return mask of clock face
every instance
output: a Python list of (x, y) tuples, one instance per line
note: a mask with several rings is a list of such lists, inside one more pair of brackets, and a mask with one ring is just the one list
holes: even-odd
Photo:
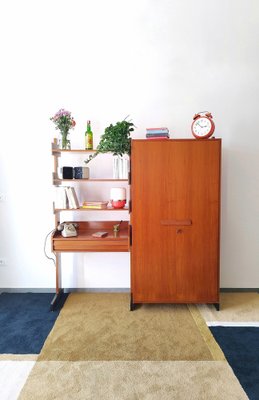
[(212, 124), (210, 120), (209, 119), (204, 117), (199, 117), (201, 118), (197, 118), (193, 123), (193, 133), (197, 136), (202, 138), (203, 137), (207, 136), (210, 132), (212, 128)]

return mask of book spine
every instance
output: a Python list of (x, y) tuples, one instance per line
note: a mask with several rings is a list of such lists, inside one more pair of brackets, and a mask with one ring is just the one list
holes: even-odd
[(167, 133), (168, 135), (169, 131), (167, 128), (158, 128), (156, 129), (146, 129), (146, 133), (149, 134), (165, 133), (165, 134)]
[(85, 201), (84, 200), (83, 205), (88, 206), (107, 206), (108, 202), (106, 200), (105, 202), (99, 201)]
[(74, 207), (74, 205), (71, 193), (69, 189), (70, 189), (69, 187), (65, 187), (65, 191), (68, 199), (68, 207), (69, 209), (73, 209)]
[(166, 127), (157, 127), (155, 128), (146, 128), (147, 131), (158, 131), (156, 130), (163, 131), (168, 131), (168, 128)]
[(68, 198), (66, 192), (65, 187), (58, 187), (56, 188), (55, 199), (55, 208), (58, 209), (67, 209), (69, 205), (68, 200)]
[(148, 133), (147, 132), (146, 137), (169, 137), (169, 134), (167, 133), (158, 133), (152, 134)]
[(169, 140), (169, 137), (161, 136), (156, 136), (154, 137), (148, 137), (145, 139), (150, 140)]
[(106, 205), (105, 207), (103, 206), (97, 206), (91, 205), (93, 206), (89, 205), (91, 206), (87, 205), (83, 205), (82, 208), (87, 209), (107, 209)]
[(55, 209), (61, 209), (63, 208), (63, 204), (62, 189), (64, 189), (60, 187), (56, 187), (55, 190), (55, 200), (54, 205), (55, 203)]
[(74, 208), (78, 208), (80, 207), (79, 203), (74, 187), (70, 187), (70, 191), (72, 196), (72, 200), (73, 202)]

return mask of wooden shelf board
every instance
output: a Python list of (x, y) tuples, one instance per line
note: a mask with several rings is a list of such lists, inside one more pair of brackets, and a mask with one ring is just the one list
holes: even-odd
[(110, 207), (104, 208), (106, 209), (91, 208), (87, 208), (79, 207), (81, 208), (73, 209), (54, 209), (54, 213), (60, 212), (63, 211), (128, 211), (129, 209), (128, 207), (120, 208), (122, 209), (117, 209)]
[(96, 149), (91, 150), (77, 149), (72, 149), (70, 150), (66, 149), (62, 149), (56, 148), (51, 150), (53, 151), (51, 152), (56, 153), (62, 153), (60, 152), (69, 153), (91, 153), (96, 152)]
[(84, 181), (97, 182), (115, 182), (117, 181), (121, 182), (123, 181), (127, 182), (129, 180), (127, 179), (95, 179), (89, 179), (83, 178), (81, 179), (54, 179), (54, 183), (63, 182), (63, 181), (76, 182)]
[[(82, 222), (77, 222), (79, 226), (77, 230), (79, 235), (75, 237), (64, 238), (58, 230), (52, 235), (52, 247), (54, 252), (129, 252), (129, 225), (128, 221), (122, 221), (119, 232), (115, 234), (113, 230), (113, 225), (118, 224), (120, 221), (80, 221)], [(91, 235), (98, 231), (108, 231), (108, 236), (101, 238), (96, 238)]]

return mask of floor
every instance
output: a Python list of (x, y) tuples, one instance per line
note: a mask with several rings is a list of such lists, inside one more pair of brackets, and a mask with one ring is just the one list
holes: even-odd
[[(203, 305), (199, 305), (198, 307), (208, 326), (211, 327), (251, 327), (255, 328), (259, 327), (259, 293), (221, 293), (221, 309), (218, 313), (213, 306)], [(37, 355), (25, 355), (21, 356), (17, 355), (0, 355), (0, 386), (1, 400), (13, 400), (17, 399), (22, 388), (35, 363)]]

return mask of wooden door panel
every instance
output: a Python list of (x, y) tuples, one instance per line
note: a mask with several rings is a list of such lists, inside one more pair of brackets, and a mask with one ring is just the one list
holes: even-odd
[(186, 160), (184, 172), (183, 162), (179, 160), (178, 167), (180, 169), (180, 161), (182, 170), (181, 200), (177, 202), (177, 212), (187, 211), (191, 215), (192, 223), (192, 229), (188, 232), (183, 229), (183, 233), (177, 237), (177, 266), (176, 270), (177, 294), (177, 300), (182, 301), (186, 300), (196, 302), (203, 302), (205, 301), (218, 302), (218, 289), (219, 279), (218, 275), (219, 229), (219, 192), (220, 170), (220, 149), (219, 142), (211, 141), (190, 142), (188, 151), (181, 155), (186, 159), (187, 152), (189, 162)]
[[(158, 299), (163, 299), (168, 300), (174, 295), (176, 282), (174, 278), (175, 274), (174, 267), (175, 263), (174, 259), (175, 257), (174, 242), (168, 247), (167, 229), (161, 225), (161, 220), (164, 219), (164, 204), (165, 194), (167, 190), (167, 182), (163, 177), (165, 174), (165, 163), (163, 162), (156, 146), (150, 146), (147, 152), (145, 149), (146, 142), (141, 142), (133, 143), (131, 164), (132, 182), (131, 188), (132, 206), (131, 222), (132, 226), (131, 283), (134, 299), (134, 301), (145, 302), (152, 302)], [(170, 154), (167, 155), (169, 161)]]
[[(131, 282), (134, 302), (168, 302), (172, 301), (181, 302), (218, 302), (219, 227), (219, 193), (220, 171), (220, 140), (175, 140), (156, 142), (140, 140), (132, 142), (132, 185), (131, 189), (132, 205), (132, 211), (131, 220), (133, 232), (133, 238), (131, 264)], [(186, 225), (188, 221), (192, 222)]]

